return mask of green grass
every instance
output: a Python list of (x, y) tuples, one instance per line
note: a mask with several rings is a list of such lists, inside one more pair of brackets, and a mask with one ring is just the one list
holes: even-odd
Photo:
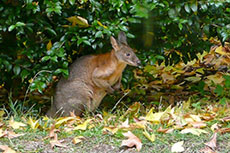
[[(49, 143), (49, 139), (43, 139), (48, 135), (48, 131), (38, 130), (33, 131), (31, 130), (17, 130), (16, 133), (25, 133), (25, 135), (17, 138), (12, 139), (4, 138), (0, 138), (0, 144), (7, 145), (16, 151), (24, 153), (34, 152), (77, 152), (81, 153), (86, 152), (118, 152), (124, 148), (119, 147), (123, 139), (127, 139), (122, 135), (122, 131), (119, 131), (113, 135), (105, 134), (102, 133), (102, 127), (99, 126), (85, 131), (74, 131), (70, 133), (62, 132), (58, 133), (58, 140), (64, 140), (63, 144), (67, 145), (67, 148), (62, 148), (56, 147), (52, 150)], [(162, 134), (154, 132), (156, 136), (156, 140), (152, 143), (142, 134), (143, 130), (136, 129), (131, 131), (142, 140), (143, 146), (140, 152), (147, 153), (151, 152), (156, 153), (170, 153), (171, 147), (173, 144), (179, 141), (184, 141), (184, 147), (186, 153), (191, 153), (200, 152), (200, 149), (204, 147), (204, 143), (209, 141), (212, 135), (211, 131), (207, 134), (201, 134), (200, 136), (196, 136), (191, 134), (181, 134), (180, 131), (175, 130), (173, 133), (167, 134)], [(230, 150), (230, 134), (224, 134), (222, 135), (218, 134), (217, 141), (217, 149), (219, 153), (228, 153)], [(80, 135), (83, 136), (87, 139), (79, 144), (74, 145), (72, 142), (73, 138)], [(136, 152), (136, 149), (129, 149), (123, 152)]]

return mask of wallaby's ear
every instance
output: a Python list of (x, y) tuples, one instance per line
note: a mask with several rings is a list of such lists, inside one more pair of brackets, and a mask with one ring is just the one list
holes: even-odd
[(122, 30), (121, 32), (119, 32), (118, 36), (118, 40), (119, 42), (127, 45), (127, 39), (125, 34)]
[(110, 39), (112, 46), (115, 51), (119, 50), (119, 45), (116, 39), (112, 36), (111, 35)]

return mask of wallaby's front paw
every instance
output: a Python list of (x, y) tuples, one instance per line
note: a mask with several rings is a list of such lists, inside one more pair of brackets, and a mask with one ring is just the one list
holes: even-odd
[(116, 85), (112, 87), (114, 90), (119, 90), (121, 86), (116, 84)]
[(114, 92), (114, 89), (112, 87), (108, 87), (110, 88), (107, 88), (106, 92), (110, 94)]

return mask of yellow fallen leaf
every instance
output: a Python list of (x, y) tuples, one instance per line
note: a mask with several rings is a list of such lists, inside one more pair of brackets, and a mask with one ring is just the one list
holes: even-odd
[(74, 138), (73, 141), (74, 144), (77, 144), (81, 142), (86, 138), (82, 136), (78, 136)]
[(86, 130), (88, 125), (88, 123), (93, 119), (87, 119), (85, 122), (79, 125), (72, 130)]
[(147, 124), (147, 121), (143, 120), (145, 121), (141, 121), (136, 123), (132, 123), (131, 122), (130, 127), (134, 128), (138, 128), (145, 129), (145, 125)]
[(104, 25), (99, 21), (97, 21), (98, 25), (105, 28), (106, 30), (108, 27)]
[(199, 76), (190, 76), (192, 77), (188, 77), (183, 80), (194, 82), (193, 83), (197, 82), (201, 80), (201, 77)]
[(203, 133), (208, 133), (208, 132), (202, 129), (190, 128), (189, 128), (182, 130), (180, 133), (184, 134), (189, 133), (194, 134), (192, 135), (197, 135), (198, 136)]
[(52, 43), (50, 39), (46, 47), (48, 51), (49, 50), (52, 48)]
[(0, 117), (4, 117), (2, 116), (6, 113), (2, 110), (0, 110)]
[(37, 122), (40, 120), (34, 120), (30, 117), (27, 123), (30, 125), (31, 129), (37, 129), (39, 127), (39, 123)]
[(223, 47), (221, 46), (220, 46), (216, 48), (215, 52), (221, 55), (227, 55), (227, 52), (223, 51)]
[(210, 84), (212, 83), (208, 83), (212, 81), (216, 84), (221, 84), (224, 80), (223, 75), (220, 73), (215, 73), (217, 74), (207, 76), (207, 78), (209, 82), (206, 83)]
[[(109, 132), (113, 134), (115, 134), (118, 130), (120, 128), (114, 127), (104, 127), (103, 130), (103, 132), (107, 134)], [(108, 132), (107, 133), (107, 131), (108, 131)]]
[(59, 118), (55, 124), (55, 126), (59, 126), (63, 124), (65, 122), (67, 122), (71, 120), (73, 120), (77, 117), (62, 117), (60, 118)]
[(154, 108), (152, 108), (147, 114), (145, 119), (148, 121), (150, 121), (158, 123), (160, 122), (160, 119), (164, 113), (165, 112), (161, 112), (153, 113)]
[(87, 20), (82, 17), (78, 16), (72, 16), (68, 18), (66, 18), (68, 21), (72, 23), (72, 27), (73, 26), (79, 25), (79, 27), (88, 27), (89, 25)]
[(151, 134), (151, 135), (146, 131), (143, 132), (143, 133), (146, 138), (147, 138), (152, 142), (156, 141), (155, 140), (155, 134)]
[(185, 150), (183, 146), (184, 141), (179, 141), (181, 142), (178, 142), (174, 144), (173, 145), (171, 149), (171, 152), (183, 152)]
[(156, 123), (160, 123), (161, 120), (167, 119), (169, 115), (167, 114), (173, 113), (171, 112), (175, 109), (171, 109), (171, 106), (170, 106), (163, 112), (161, 112), (153, 113), (153, 109), (155, 108), (152, 108), (147, 114), (145, 119), (148, 121), (154, 122)]
[(198, 115), (190, 115), (191, 118), (196, 122), (201, 122), (202, 121)]
[(14, 129), (19, 129), (20, 127), (24, 127), (27, 125), (21, 122), (14, 121), (13, 116), (9, 122), (9, 126), (13, 128)]

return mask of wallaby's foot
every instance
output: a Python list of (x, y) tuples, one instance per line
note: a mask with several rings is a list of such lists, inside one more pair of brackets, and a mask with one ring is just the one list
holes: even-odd
[(112, 94), (115, 90), (110, 86), (111, 87), (107, 88), (106, 92), (110, 94)]

